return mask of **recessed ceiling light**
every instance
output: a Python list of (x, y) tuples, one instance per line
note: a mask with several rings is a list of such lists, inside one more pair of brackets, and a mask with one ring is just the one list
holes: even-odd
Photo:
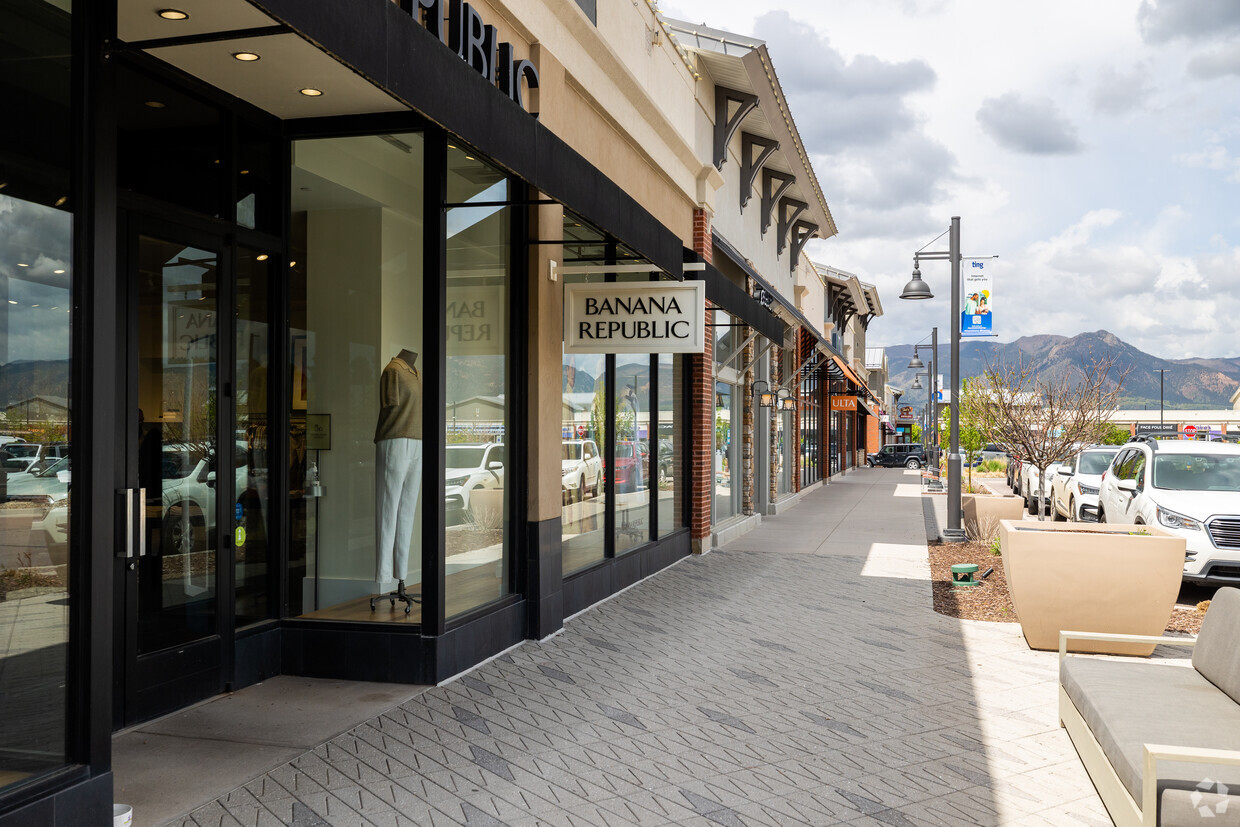
[(36, 308), (40, 306), (41, 305), (35, 304), (34, 304), (31, 306)]
[(292, 268), (296, 266), (297, 262), (295, 261), (290, 261), (289, 263), (289, 267)]
[(57, 269), (53, 271), (56, 274), (64, 274), (66, 271), (63, 269)]
[(149, 108), (156, 109), (160, 109), (165, 108), (166, 105), (162, 102), (157, 100), (149, 100), (144, 102), (144, 105)]
[(7, 185), (8, 182), (0, 182), (0, 190), (4, 189)]
[(268, 254), (261, 254), (256, 257), (257, 262), (258, 261), (265, 261), (269, 258)]
[(260, 56), (257, 53), (245, 51), (237, 52), (232, 54), (236, 60), (244, 62), (251, 62), (260, 60)]
[(22, 267), (29, 267), (29, 263), (22, 263), (18, 262), (17, 266)]
[(164, 19), (169, 20), (181, 21), (189, 18), (189, 14), (183, 11), (175, 9), (163, 9), (158, 12), (158, 16)]
[(324, 94), (321, 90), (311, 87), (306, 87), (299, 90), (300, 94), (310, 97), (316, 97), (321, 96)]
[(68, 198), (67, 196), (62, 196), (56, 201), (54, 206), (58, 207), (61, 206), (67, 202)]
[(9, 303), (13, 305), (17, 305), (17, 301), (13, 300), (9, 300)]
[(250, 171), (247, 169), (243, 169), (239, 171), (241, 175), (245, 175), (249, 174)]

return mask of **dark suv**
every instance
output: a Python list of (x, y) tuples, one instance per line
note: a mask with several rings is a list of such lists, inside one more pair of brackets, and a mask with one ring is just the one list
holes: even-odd
[(867, 465), (873, 467), (905, 467), (915, 469), (927, 465), (927, 456), (922, 444), (894, 444), (885, 446), (878, 452), (867, 455)]

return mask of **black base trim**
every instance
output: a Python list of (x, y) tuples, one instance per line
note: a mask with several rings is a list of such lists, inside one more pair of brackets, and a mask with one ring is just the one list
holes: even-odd
[(80, 782), (35, 801), (19, 809), (0, 815), (0, 827), (29, 827), (33, 825), (46, 825), (50, 827), (77, 827), (81, 825), (102, 825), (112, 823), (113, 777), (110, 771)]
[(563, 600), (565, 617), (573, 615), (690, 555), (691, 549), (689, 531), (685, 529), (620, 557), (606, 560), (601, 564), (565, 578), (563, 588)]

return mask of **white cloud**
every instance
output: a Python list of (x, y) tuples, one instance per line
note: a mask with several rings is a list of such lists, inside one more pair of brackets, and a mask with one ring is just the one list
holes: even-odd
[(1039, 155), (1076, 153), (1083, 149), (1075, 126), (1063, 115), (1053, 100), (1045, 96), (1027, 98), (1016, 92), (1009, 92), (1001, 96), (984, 100), (975, 117), (986, 132), (1000, 145), (1017, 152)]
[(1137, 16), (1140, 30), (1146, 41), (1157, 44), (1180, 38), (1195, 39), (1207, 39), (1240, 31), (1240, 4), (1232, 0), (1142, 0)]
[(1211, 52), (1201, 54), (1194, 57), (1190, 60), (1187, 68), (1189, 75), (1199, 79), (1214, 79), (1231, 75), (1240, 77), (1240, 48), (1234, 45)]

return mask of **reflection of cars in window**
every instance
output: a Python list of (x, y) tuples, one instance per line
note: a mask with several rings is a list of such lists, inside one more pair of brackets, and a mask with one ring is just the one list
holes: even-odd
[[(169, 555), (201, 551), (207, 547), (207, 538), (214, 531), (216, 523), (216, 480), (215, 457), (197, 446), (181, 443), (164, 443), (161, 461), (162, 493), (160, 524), (161, 553)], [(239, 499), (249, 486), (246, 447), (245, 441), (237, 441), (235, 449), (235, 494)], [(153, 495), (148, 490), (147, 494), (149, 503)]]
[(9, 500), (31, 501), (52, 504), (68, 496), (70, 482), (68, 457), (56, 459), (51, 457), (33, 462), (30, 471), (10, 474), (7, 480), (6, 493)]
[(626, 441), (616, 441), (615, 446), (615, 478), (613, 482), (617, 493), (622, 493), (640, 490), (644, 487), (642, 468), (641, 452), (637, 443)]
[(588, 491), (590, 497), (597, 497), (602, 493), (603, 469), (602, 460), (596, 443), (589, 438), (579, 440), (564, 440), (562, 446), (562, 491), (566, 501), (583, 501)]
[(465, 521), (470, 513), (470, 497), (473, 492), (485, 488), (502, 488), (504, 479), (505, 447), (502, 443), (451, 444), (445, 447), (445, 515), (449, 525)]

